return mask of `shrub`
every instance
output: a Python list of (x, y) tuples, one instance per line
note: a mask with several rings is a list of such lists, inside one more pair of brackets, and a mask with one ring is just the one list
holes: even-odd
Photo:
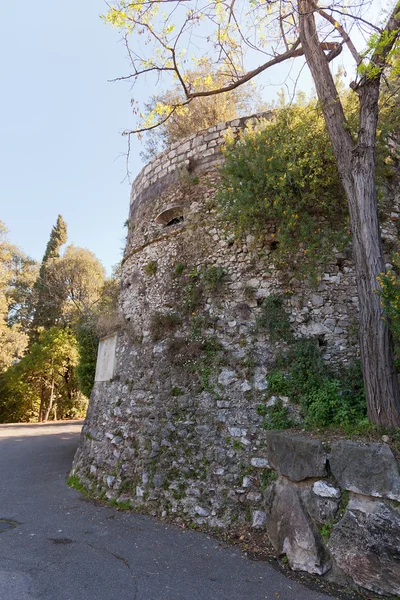
[[(279, 243), (274, 245), (278, 262), (286, 266), (290, 262), (303, 271), (314, 272), (316, 264), (330, 259), (333, 246), (340, 247), (347, 239), (348, 211), (344, 193), (338, 175), (335, 161), (322, 114), (316, 101), (283, 106), (275, 111), (273, 119), (248, 128), (241, 134), (237, 142), (233, 139), (227, 140), (225, 151), (225, 162), (221, 169), (222, 181), (217, 197), (222, 214), (238, 235), (246, 235), (249, 231), (259, 237), (270, 236), (270, 243), (275, 239)], [(275, 233), (269, 234), (275, 226)]]
[(150, 327), (150, 331), (153, 341), (158, 341), (164, 338), (169, 333), (175, 331), (177, 327), (182, 322), (178, 314), (172, 313), (164, 313), (156, 312), (151, 316)]
[(288, 407), (284, 406), (282, 400), (278, 399), (274, 405), (267, 408), (265, 417), (263, 421), (263, 425), (265, 429), (283, 430), (291, 427), (295, 425), (293, 420), (290, 415)]
[(288, 342), (293, 338), (290, 325), (289, 318), (287, 311), (285, 310), (282, 296), (278, 294), (272, 294), (265, 299), (262, 306), (262, 310), (257, 322), (258, 326), (265, 329), (269, 336), (270, 341), (274, 343), (282, 340)]
[(192, 277), (184, 288), (183, 292), (184, 300), (183, 307), (186, 313), (195, 313), (203, 303), (203, 288), (198, 278)]
[(219, 291), (222, 288), (226, 274), (225, 270), (221, 267), (217, 266), (211, 266), (204, 271), (203, 278), (208, 291), (215, 293)]
[[(302, 339), (296, 341), (285, 356), (278, 359), (276, 368), (267, 377), (269, 393), (288, 396), (293, 403), (300, 405), (306, 425), (310, 427), (323, 427), (334, 426), (350, 431), (366, 423), (366, 406), (361, 368), (359, 362), (342, 368), (340, 374), (335, 374), (322, 359), (317, 343), (313, 340)], [(264, 424), (267, 428), (283, 429), (294, 425), (288, 410), (282, 403), (277, 402), (272, 408), (258, 408), (258, 413), (265, 415)]]

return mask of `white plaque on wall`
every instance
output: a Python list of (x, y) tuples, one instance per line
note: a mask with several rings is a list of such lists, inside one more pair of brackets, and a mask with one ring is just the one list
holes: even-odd
[(101, 339), (99, 343), (97, 358), (95, 380), (96, 382), (107, 381), (111, 379), (114, 375), (115, 361), (115, 356), (117, 337), (117, 333), (110, 336), (102, 339)]

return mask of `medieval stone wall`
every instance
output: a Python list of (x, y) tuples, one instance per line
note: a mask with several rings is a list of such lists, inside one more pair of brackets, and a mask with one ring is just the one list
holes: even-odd
[[(268, 432), (264, 431), (255, 407), (268, 397), (266, 376), (275, 359), (277, 344), (272, 344), (258, 322), (264, 299), (272, 293), (283, 293), (295, 336), (316, 337), (326, 360), (344, 364), (357, 354), (357, 296), (351, 254), (335, 255), (315, 288), (295, 274), (275, 269), (273, 228), (261, 243), (250, 235), (239, 241), (216, 211), (215, 195), (224, 133), (231, 127), (234, 132), (245, 126), (245, 119), (214, 127), (179, 143), (155, 158), (139, 175), (132, 187), (129, 228), (123, 264), (120, 303), (124, 323), (116, 338), (104, 344), (104, 353), (115, 347), (110, 378), (110, 367), (104, 367), (108, 380), (100, 374), (94, 388), (73, 470), (95, 495), (163, 517), (168, 516), (191, 525), (225, 529), (237, 523), (264, 528), (268, 513), (265, 496), (269, 483)], [(397, 212), (385, 221), (385, 237), (395, 239)]]

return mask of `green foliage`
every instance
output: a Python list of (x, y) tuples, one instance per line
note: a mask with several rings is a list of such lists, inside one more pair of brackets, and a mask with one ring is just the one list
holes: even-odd
[(400, 279), (397, 273), (400, 272), (400, 255), (398, 252), (393, 255), (392, 259), (395, 271), (388, 271), (385, 273), (381, 273), (377, 279), (380, 286), (378, 293), (381, 298), (381, 304), (384, 309), (386, 317), (383, 317), (386, 321), (392, 332), (396, 346), (400, 346)]
[(239, 440), (235, 439), (232, 445), (235, 450), (240, 451), (244, 449), (244, 447), (243, 443)]
[(150, 325), (150, 331), (153, 341), (158, 341), (164, 338), (169, 334), (175, 331), (181, 322), (179, 315), (172, 313), (168, 313), (154, 312), (151, 318)]
[(95, 331), (82, 324), (76, 329), (76, 336), (79, 348), (80, 359), (76, 371), (79, 388), (85, 396), (90, 397), (94, 382), (96, 368), (98, 341)]
[(62, 257), (52, 258), (47, 261), (44, 283), (50, 295), (47, 307), (52, 311), (51, 303), (54, 302), (54, 308), (58, 307), (59, 317), (57, 324), (72, 326), (79, 320), (88, 319), (90, 312), (96, 309), (100, 300), (105, 282), (105, 269), (95, 255), (88, 250), (70, 245), (66, 249)]
[(290, 393), (291, 389), (291, 385), (289, 380), (285, 371), (280, 369), (275, 369), (270, 372), (267, 378), (269, 391), (273, 394), (276, 394), (286, 396)]
[(291, 330), (288, 312), (285, 310), (283, 298), (280, 294), (272, 294), (263, 301), (261, 314), (257, 321), (258, 326), (266, 330), (268, 334), (270, 341), (274, 343), (282, 340), (288, 342), (292, 340), (293, 336)]
[(333, 527), (333, 523), (324, 523), (319, 529), (320, 534), (324, 543), (326, 544), (329, 540)]
[(293, 420), (290, 415), (288, 407), (284, 405), (281, 399), (278, 399), (272, 407), (266, 407), (265, 416), (263, 423), (263, 427), (268, 430), (282, 430), (287, 429), (295, 425)]
[(222, 289), (226, 277), (226, 273), (222, 267), (216, 266), (211, 266), (206, 269), (203, 274), (203, 279), (205, 283), (208, 292), (216, 293)]
[[(285, 267), (289, 262), (302, 271), (311, 272), (315, 270), (315, 265), (331, 256), (333, 246), (340, 247), (348, 237), (347, 231), (348, 217), (346, 198), (339, 180), (335, 161), (322, 114), (315, 101), (282, 107), (276, 110), (274, 118), (244, 132), (237, 142), (228, 139), (225, 150), (225, 163), (221, 169), (222, 183), (217, 196), (222, 213), (238, 235), (251, 232), (262, 238), (277, 240), (276, 257), (279, 264)], [(276, 229), (275, 234), (269, 235), (272, 226)]]
[(32, 299), (32, 288), (37, 272), (36, 263), (30, 259), (18, 248), (10, 243), (7, 238), (7, 230), (4, 224), (0, 220), (0, 374), (8, 368), (24, 354), (28, 344), (28, 334), (33, 310)]
[[(300, 405), (305, 422), (310, 427), (339, 427), (347, 431), (352, 431), (366, 423), (366, 407), (361, 368), (358, 363), (341, 369), (339, 374), (334, 373), (323, 360), (318, 347), (315, 341), (302, 339), (295, 342), (289, 350), (285, 357), (281, 357), (277, 362), (277, 367), (267, 377), (269, 393), (274, 394), (288, 396), (293, 403)], [(260, 414), (266, 415), (265, 424), (271, 423), (271, 428), (284, 428), (293, 425), (287, 410), (283, 405), (278, 402), (272, 407), (259, 409)]]
[(180, 277), (182, 274), (185, 268), (185, 265), (181, 263), (177, 263), (175, 266), (174, 273), (176, 277)]
[(171, 390), (171, 396), (176, 397), (184, 395), (184, 393), (185, 393), (183, 389), (176, 386), (174, 386)]
[(131, 510), (131, 504), (129, 500), (121, 500), (117, 499), (117, 504), (118, 510), (125, 510), (123, 511)]
[(79, 361), (79, 355), (78, 344), (73, 333), (69, 330), (53, 327), (48, 330), (40, 331), (38, 341), (31, 345), (29, 353), (4, 373), (0, 382), (0, 422), (11, 422), (41, 420), (46, 420), (56, 412), (58, 418), (76, 418), (84, 415), (88, 400), (78, 392), (75, 370)]
[(87, 497), (88, 493), (86, 489), (81, 481), (77, 475), (69, 475), (67, 478), (67, 485), (72, 488), (78, 491)]
[(273, 481), (277, 480), (278, 476), (276, 472), (271, 469), (267, 469), (261, 473), (260, 480), (260, 488), (261, 492), (264, 492), (267, 487), (273, 483)]
[(144, 269), (145, 273), (149, 276), (155, 276), (158, 268), (157, 261), (151, 260), (145, 265)]
[(61, 316), (61, 300), (55, 301), (46, 283), (48, 262), (59, 257), (59, 252), (62, 245), (66, 243), (67, 239), (67, 226), (61, 215), (58, 215), (56, 224), (52, 229), (41, 264), (38, 278), (35, 284), (35, 295), (37, 299), (33, 321), (33, 329), (35, 330), (39, 327), (43, 326), (47, 328), (57, 324)]
[(198, 309), (199, 309), (203, 302), (203, 287), (202, 283), (200, 279), (200, 274), (196, 271), (192, 271), (188, 276), (186, 284), (183, 289), (183, 308), (186, 313), (191, 314), (195, 314)]

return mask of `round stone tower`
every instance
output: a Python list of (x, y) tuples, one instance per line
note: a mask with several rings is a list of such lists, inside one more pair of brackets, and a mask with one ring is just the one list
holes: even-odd
[[(144, 168), (133, 184), (126, 249), (123, 261), (120, 301), (122, 324), (119, 330), (100, 342), (96, 381), (73, 470), (94, 495), (130, 505), (160, 516), (168, 515), (191, 524), (224, 527), (238, 521), (263, 520), (263, 490), (268, 477), (268, 464), (264, 453), (265, 435), (257, 407), (267, 397), (266, 376), (274, 360), (276, 349), (259, 323), (264, 301), (271, 293), (287, 293), (287, 275), (274, 269), (274, 244), (267, 234), (263, 242), (256, 242), (251, 235), (239, 240), (217, 210), (215, 195), (219, 177), (218, 167), (224, 159), (221, 150), (228, 127), (234, 134), (244, 127), (248, 118), (218, 125), (175, 144), (157, 157)], [(317, 288), (311, 289), (291, 275), (290, 288), (284, 299), (295, 335), (317, 338), (326, 359), (345, 361), (357, 352), (354, 337), (357, 303), (352, 264), (343, 257), (332, 261)]]

